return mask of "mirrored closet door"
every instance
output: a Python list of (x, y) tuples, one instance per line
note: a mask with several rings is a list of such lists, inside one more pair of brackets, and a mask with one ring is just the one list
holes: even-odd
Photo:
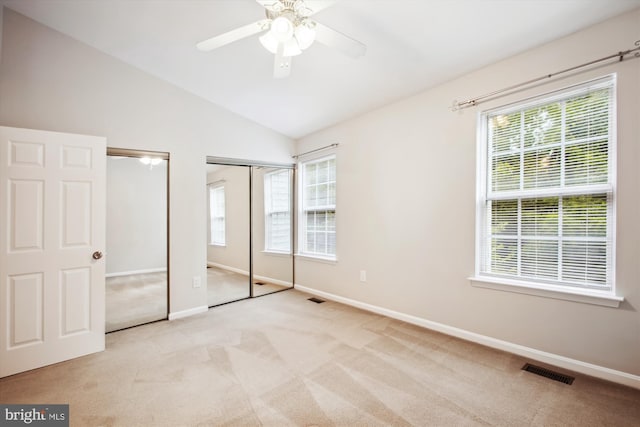
[(108, 148), (107, 155), (106, 263), (106, 320), (105, 331), (110, 332), (167, 318), (168, 308), (168, 168), (168, 153), (145, 152)]
[(208, 158), (207, 171), (207, 292), (207, 302), (210, 307), (247, 298), (261, 296), (293, 287), (294, 278), (293, 249), (293, 186), (294, 172), (293, 165), (265, 165), (253, 162), (230, 159)]
[(259, 296), (293, 287), (293, 258), (292, 254), (293, 242), (293, 169), (289, 168), (259, 167), (253, 167), (252, 182), (252, 224), (253, 296)]
[(207, 164), (208, 223), (207, 228), (207, 303), (210, 307), (250, 297), (250, 214), (250, 167), (224, 164)]

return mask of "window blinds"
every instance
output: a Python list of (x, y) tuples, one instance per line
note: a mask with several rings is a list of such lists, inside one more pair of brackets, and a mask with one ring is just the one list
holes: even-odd
[(614, 79), (609, 78), (530, 104), (484, 115), (486, 134), (486, 184), (482, 212), (484, 226), (480, 246), (480, 273), (573, 286), (611, 290), (613, 272), (612, 261), (614, 208), (613, 202), (614, 94)]
[(225, 237), (225, 231), (226, 227), (225, 222), (225, 195), (224, 186), (217, 186), (209, 185), (209, 201), (210, 205), (209, 209), (210, 215), (210, 243), (217, 245), (225, 245), (226, 238)]
[(303, 253), (324, 256), (335, 257), (336, 251), (336, 223), (335, 219), (336, 201), (336, 163), (335, 156), (302, 163), (302, 177), (303, 191), (302, 204), (304, 227), (302, 238), (302, 247)]
[(280, 170), (265, 174), (264, 178), (265, 188), (265, 250), (269, 251), (284, 252), (290, 253), (291, 249), (291, 214), (290, 183), (291, 179), (289, 170)]

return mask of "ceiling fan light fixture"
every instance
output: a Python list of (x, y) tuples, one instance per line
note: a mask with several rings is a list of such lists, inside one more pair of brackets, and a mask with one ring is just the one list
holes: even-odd
[(305, 50), (312, 45), (315, 39), (316, 32), (314, 23), (310, 21), (304, 21), (296, 27), (294, 34), (299, 46), (301, 50)]
[(263, 34), (263, 35), (259, 37), (260, 42), (266, 50), (267, 50), (271, 53), (275, 54), (277, 53), (278, 45), (278, 41), (271, 32), (272, 31), (268, 31)]
[(280, 16), (273, 20), (271, 24), (271, 28), (269, 32), (273, 35), (278, 42), (285, 42), (289, 40), (293, 37), (294, 33), (294, 26), (292, 22), (286, 16)]
[[(262, 35), (259, 39), (264, 48), (268, 51), (273, 54), (277, 54), (279, 44), (280, 44), (270, 31)], [(288, 57), (300, 55), (302, 51), (298, 44), (298, 42), (295, 38), (291, 38), (283, 43), (283, 56), (288, 56)]]

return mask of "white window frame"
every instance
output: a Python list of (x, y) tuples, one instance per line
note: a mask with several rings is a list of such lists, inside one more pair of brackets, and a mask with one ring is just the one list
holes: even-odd
[[(208, 191), (209, 219), (208, 223), (209, 227), (209, 245), (216, 246), (226, 246), (226, 193), (224, 184), (220, 183), (213, 183), (208, 185)], [(213, 192), (221, 192), (223, 204), (221, 215), (216, 215), (215, 208), (213, 204)], [(214, 222), (215, 219), (221, 219), (221, 228), (222, 238), (215, 241)]]
[[(539, 96), (535, 98), (479, 113), (477, 165), (476, 237), (475, 276), (470, 278), (473, 285), (497, 290), (508, 291), (614, 307), (618, 307), (623, 298), (615, 294), (615, 282), (616, 156), (616, 79), (615, 74)], [(608, 183), (577, 187), (565, 187), (553, 189), (540, 188), (515, 190), (492, 193), (488, 187), (490, 182), (488, 122), (489, 118), (498, 114), (507, 114), (567, 99), (578, 94), (596, 90), (610, 86), (612, 99), (610, 113), (608, 148)], [(579, 285), (558, 280), (531, 279), (517, 275), (493, 275), (489, 270), (491, 237), (490, 233), (486, 231), (490, 228), (487, 206), (491, 200), (507, 199), (527, 199), (533, 196), (544, 197), (563, 197), (584, 194), (608, 194), (607, 228), (609, 271), (609, 286), (600, 288)], [(518, 254), (520, 254), (520, 238), (518, 238)], [(566, 143), (562, 140), (562, 153)], [(518, 224), (518, 236), (520, 236), (520, 229)], [(483, 260), (483, 254), (488, 255)]]
[[(305, 158), (298, 163), (298, 231), (298, 245), (297, 256), (323, 261), (336, 262), (338, 250), (337, 249), (337, 194), (337, 155), (334, 153), (319, 157)], [(333, 181), (328, 180), (326, 183), (334, 182), (335, 190), (335, 204), (329, 205), (310, 207), (306, 206), (306, 190), (305, 186), (306, 174), (306, 166), (311, 164), (324, 162), (332, 159), (334, 160), (335, 168)], [(307, 213), (312, 211), (319, 212), (333, 212), (335, 229), (333, 231), (335, 238), (335, 253), (321, 252), (316, 252), (307, 250), (306, 239), (308, 229), (307, 220)], [(330, 231), (325, 232), (330, 233)]]
[[(291, 169), (278, 169), (264, 173), (264, 220), (265, 228), (264, 251), (268, 253), (285, 254), (292, 254), (291, 221), (291, 198), (292, 194), (291, 181)], [(273, 224), (272, 217), (279, 214), (287, 214), (289, 221), (289, 226), (287, 227), (288, 245), (286, 249), (275, 247), (273, 240)], [(273, 194), (272, 177), (279, 174), (286, 174), (287, 178), (287, 205), (286, 209), (274, 209), (274, 205), (272, 196)]]

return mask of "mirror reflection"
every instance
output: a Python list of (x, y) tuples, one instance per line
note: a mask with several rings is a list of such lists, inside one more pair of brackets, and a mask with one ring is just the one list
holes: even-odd
[(168, 160), (158, 157), (128, 157), (120, 155), (107, 155), (106, 262), (106, 304), (105, 309), (106, 320), (105, 331), (109, 332), (167, 318), (168, 283), (167, 272), (167, 182)]
[(292, 224), (292, 191), (293, 173), (292, 169), (278, 168), (253, 167), (252, 187), (253, 215), (252, 221), (253, 253), (253, 296), (259, 296), (293, 287)]
[(209, 307), (250, 297), (250, 283), (249, 279), (250, 269), (250, 168), (246, 166), (239, 166), (207, 164), (208, 223), (207, 270), (207, 302)]

